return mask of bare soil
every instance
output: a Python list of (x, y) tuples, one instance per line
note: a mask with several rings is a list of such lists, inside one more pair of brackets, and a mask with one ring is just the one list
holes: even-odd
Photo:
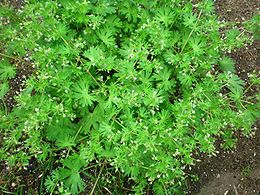
[(25, 82), (34, 71), (34, 69), (28, 58), (25, 58), (20, 61), (17, 61), (13, 60), (12, 63), (16, 68), (16, 74), (15, 78), (9, 80), (9, 83), (10, 89), (6, 95), (5, 96), (4, 100), (7, 108), (9, 112), (10, 112), (15, 105), (16, 105), (15, 96), (19, 94), (23, 90), (25, 86)]

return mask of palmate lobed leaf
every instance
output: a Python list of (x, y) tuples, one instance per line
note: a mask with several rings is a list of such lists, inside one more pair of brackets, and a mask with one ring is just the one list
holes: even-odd
[(6, 60), (1, 60), (0, 63), (0, 80), (5, 80), (13, 78), (16, 74), (16, 68), (12, 65)]
[(195, 27), (195, 26), (197, 19), (197, 15), (195, 14), (190, 13), (186, 13), (185, 15), (184, 13), (184, 20), (183, 24), (187, 27), (191, 28)]
[(104, 42), (106, 46), (111, 47), (111, 46), (115, 46), (115, 39), (113, 33), (113, 31), (108, 27), (101, 29), (97, 31), (98, 38), (99, 37), (102, 41), (103, 42)]
[(70, 170), (70, 169), (63, 168), (59, 170), (60, 178), (65, 182), (63, 183), (67, 186), (65, 187), (68, 188), (72, 194), (76, 194), (75, 195), (84, 190), (84, 186), (85, 186), (83, 181), (82, 180), (80, 176), (80, 173), (77, 171)]
[(96, 99), (95, 95), (89, 93), (89, 79), (84, 79), (82, 80), (81, 80), (74, 86), (73, 91), (75, 92), (74, 95), (75, 100), (83, 107), (91, 106)]
[(49, 140), (54, 141), (62, 142), (65, 138), (71, 137), (75, 133), (75, 129), (70, 124), (71, 122), (67, 119), (66, 119), (59, 117), (55, 117), (52, 123), (51, 122), (46, 130), (46, 135)]
[(90, 47), (86, 52), (85, 50), (83, 54), (84, 56), (84, 57), (88, 58), (92, 64), (98, 63), (100, 61), (104, 59), (104, 55), (101, 49), (102, 48), (96, 47)]
[(81, 178), (80, 174), (80, 170), (84, 165), (85, 167), (85, 162), (82, 158), (82, 157), (76, 154), (70, 156), (63, 161), (63, 165), (67, 168), (61, 168), (59, 171), (60, 179), (61, 177), (64, 181), (67, 187), (69, 187), (72, 194), (76, 194), (79, 192), (83, 191), (85, 185)]
[(204, 53), (205, 48), (206, 44), (204, 40), (199, 38), (199, 37), (194, 38), (193, 36), (191, 39), (190, 37), (189, 44), (193, 51), (195, 55), (200, 55)]
[(236, 75), (235, 74), (231, 74), (228, 80), (228, 87), (232, 92), (236, 92), (237, 91), (242, 93), (244, 85), (245, 85), (245, 82)]
[(224, 56), (220, 62), (220, 67), (222, 71), (227, 72), (235, 73), (236, 72), (235, 69), (235, 65), (234, 61), (230, 58), (225, 56), (225, 58)]
[(54, 192), (55, 189), (58, 181), (60, 180), (60, 176), (58, 171), (56, 170), (57, 171), (53, 171), (52, 175), (47, 177), (46, 181), (45, 179), (45, 183), (46, 189), (50, 192)]
[(172, 9), (167, 7), (162, 7), (164, 8), (159, 9), (157, 12), (155, 17), (158, 22), (162, 22), (165, 26), (168, 26), (174, 23), (175, 21), (175, 15)]
[(60, 148), (70, 148), (76, 145), (74, 138), (75, 137), (65, 136), (64, 138), (59, 140), (59, 138), (56, 142), (56, 145)]

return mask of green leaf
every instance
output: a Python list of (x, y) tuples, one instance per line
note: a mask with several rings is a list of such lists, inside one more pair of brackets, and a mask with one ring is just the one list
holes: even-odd
[(168, 26), (174, 23), (175, 21), (175, 17), (174, 13), (172, 9), (168, 7), (164, 7), (160, 9), (159, 9), (156, 14), (155, 18), (158, 22), (162, 22), (165, 26)]
[(56, 143), (57, 146), (61, 148), (69, 148), (76, 145), (74, 138), (75, 137), (65, 136), (64, 139), (58, 139)]
[(97, 31), (98, 38), (99, 37), (102, 41), (103, 42), (104, 42), (106, 46), (110, 47), (111, 46), (115, 46), (115, 38), (113, 36), (113, 32), (107, 27), (108, 28), (104, 28)]
[(89, 87), (90, 81), (87, 79), (82, 79), (75, 85), (73, 89), (74, 93), (73, 95), (74, 95), (75, 100), (79, 102), (80, 106), (84, 107), (91, 106), (96, 99), (95, 95), (89, 93)]
[(0, 80), (5, 80), (13, 78), (16, 74), (16, 70), (8, 61), (4, 60), (3, 60), (1, 61), (0, 62)]
[(70, 125), (70, 121), (66, 118), (60, 117), (55, 117), (53, 120), (53, 121), (46, 130), (46, 134), (47, 138), (51, 141), (55, 141), (59, 147), (65, 147), (68, 145), (72, 145), (74, 144), (71, 139), (75, 132), (75, 129)]
[(85, 161), (77, 154), (73, 154), (73, 155), (67, 158), (63, 161), (63, 165), (67, 168), (62, 168), (59, 170), (60, 176), (60, 178), (64, 181), (65, 185), (65, 186), (69, 188), (71, 193), (76, 194), (84, 190), (84, 185), (85, 185), (81, 178), (80, 173), (81, 168), (85, 165)]
[(260, 85), (260, 82), (259, 71), (258, 74), (255, 72), (254, 72), (249, 75), (250, 81), (252, 84), (256, 85)]
[(203, 53), (204, 51), (203, 46), (204, 48), (206, 44), (200, 39), (197, 37), (195, 38), (190, 38), (189, 43), (191, 47), (193, 50), (194, 54), (199, 55)]
[(159, 182), (155, 182), (153, 186), (153, 190), (154, 190), (156, 194), (160, 195), (164, 195), (165, 193), (165, 191), (162, 184)]
[(233, 60), (229, 57), (227, 57), (225, 56), (220, 62), (220, 64), (219, 64), (222, 71), (227, 72), (235, 73), (235, 64)]
[(231, 130), (227, 129), (226, 131), (225, 129), (223, 136), (224, 142), (221, 146), (225, 149), (227, 149), (234, 148), (235, 144), (237, 140), (238, 139), (234, 138)]
[(247, 29), (249, 29), (252, 33), (253, 34), (255, 39), (259, 40), (260, 38), (260, 14), (258, 14), (260, 13), (256, 14), (248, 21), (246, 21), (245, 25)]
[(236, 39), (240, 34), (241, 33), (238, 29), (234, 28), (235, 29), (232, 29), (226, 32), (227, 39), (234, 41), (236, 40)]
[(227, 85), (228, 83), (228, 87), (231, 91), (232, 92), (243, 92), (243, 88), (245, 84), (243, 80), (238, 77), (237, 75), (233, 74), (232, 73), (229, 77), (228, 81)]
[(98, 127), (99, 123), (104, 122), (102, 121), (110, 120), (110, 118), (104, 118), (104, 104), (101, 103), (101, 100), (100, 103), (97, 105), (92, 113), (88, 111), (85, 113), (81, 121), (80, 120), (80, 125), (83, 125), (83, 128), (82, 128), (85, 134), (89, 132), (93, 126), (96, 129)]
[(61, 23), (58, 23), (55, 27), (56, 36), (60, 38), (64, 38), (68, 32), (68, 29), (65, 24)]
[(57, 184), (60, 178), (59, 176), (59, 172), (56, 170), (57, 171), (53, 171), (51, 175), (52, 176), (48, 176), (45, 182), (45, 185), (48, 192), (53, 193), (53, 192), (57, 186)]
[(85, 64), (87, 68), (90, 68), (90, 66), (94, 66), (98, 64), (101, 61), (105, 59), (104, 54), (100, 48), (98, 47), (91, 47), (86, 51), (84, 51), (83, 55), (90, 60), (90, 63)]
[(238, 90), (233, 90), (231, 94), (230, 95), (230, 96), (234, 102), (240, 103), (241, 99), (243, 96), (243, 92)]
[(128, 21), (131, 22), (135, 23), (137, 22), (138, 14), (138, 10), (136, 5), (137, 3), (133, 1), (124, 1), (120, 10), (121, 13), (124, 14)]
[(183, 24), (187, 27), (192, 28), (195, 26), (197, 19), (197, 18), (196, 14), (185, 14), (184, 16), (184, 20)]
[(9, 90), (9, 86), (7, 82), (3, 82), (5, 83), (0, 84), (0, 99), (4, 99), (3, 98), (5, 95)]
[(188, 87), (192, 85), (192, 84), (195, 80), (194, 76), (189, 74), (181, 74), (183, 75), (179, 75), (179, 77), (180, 81), (183, 86)]

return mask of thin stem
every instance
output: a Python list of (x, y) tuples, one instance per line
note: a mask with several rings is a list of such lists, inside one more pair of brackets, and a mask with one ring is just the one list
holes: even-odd
[(195, 29), (195, 27), (196, 27), (198, 22), (200, 18), (202, 13), (202, 9), (201, 9), (198, 16), (197, 20), (194, 26), (187, 39), (186, 40), (186, 41), (182, 48), (180, 53), (182, 53), (188, 42)]
[[(75, 141), (78, 135), (83, 127), (83, 125), (81, 125), (76, 134), (74, 138), (73, 137), (73, 141)], [(67, 152), (66, 157), (67, 158), (71, 150), (71, 147), (70, 147)]]
[(2, 100), (1, 98), (2, 102), (6, 116), (7, 116), (8, 112), (7, 106), (6, 105), (3, 99)]
[(235, 185), (233, 185), (234, 191), (235, 191), (235, 195), (238, 195), (238, 193), (237, 189)]
[(255, 103), (244, 100), (240, 100), (243, 102), (250, 104), (254, 104)]
[(74, 138), (73, 137), (73, 141), (75, 141), (78, 135), (83, 127), (83, 125), (81, 125), (76, 134)]
[(255, 84), (251, 83), (250, 84), (244, 91), (244, 93), (245, 93)]
[(70, 44), (61, 36), (61, 38), (66, 44), (72, 48)]
[(19, 59), (14, 57), (1, 53), (0, 54), (1, 56), (5, 57), (16, 60), (21, 60)]
[(101, 86), (91, 73), (90, 74), (89, 70), (84, 67), (84, 68), (89, 75), (95, 82), (100, 88)]
[(238, 39), (241, 35), (245, 33), (245, 30), (243, 30), (236, 38)]
[(98, 166), (98, 164), (94, 164), (94, 165), (89, 166), (83, 169), (83, 170), (87, 170), (92, 168)]
[(114, 122), (115, 122), (120, 126), (125, 129), (125, 126), (121, 124), (118, 120), (113, 117), (114, 118), (112, 118)]
[[(84, 65), (83, 67), (84, 69), (89, 75), (92, 79), (93, 80), (94, 80), (96, 84), (100, 87), (102, 86), (99, 84), (99, 83), (89, 71), (89, 69), (87, 69)], [(83, 63), (80, 57), (79, 59), (78, 57), (77, 61), (79, 61), (83, 66)]]
[(164, 184), (163, 185), (165, 192), (165, 194), (168, 195), (168, 194), (167, 190)]
[(108, 191), (108, 188), (104, 187), (104, 188), (109, 194), (113, 194), (112, 193), (109, 189)]
[(122, 187), (122, 189), (133, 192), (135, 190), (128, 189), (130, 188)]
[(23, 59), (19, 58), (17, 58), (1, 53), (0, 52), (0, 56), (1, 56), (15, 60), (21, 62), (25, 63), (29, 65), (30, 65), (32, 64), (28, 62)]
[(100, 179), (101, 174), (104, 168), (105, 163), (103, 163), (103, 164), (97, 178), (91, 191), (90, 195), (93, 195), (94, 192), (99, 179)]
[(89, 138), (89, 136), (85, 136), (81, 138), (78, 140), (80, 142), (87, 138)]
[(244, 110), (246, 110), (245, 106), (240, 102), (239, 102), (241, 106), (242, 106)]
[(0, 186), (0, 188), (2, 191), (3, 192), (7, 194), (15, 194), (15, 193), (7, 191), (6, 189)]
[(204, 92), (203, 94), (210, 102), (211, 100)]

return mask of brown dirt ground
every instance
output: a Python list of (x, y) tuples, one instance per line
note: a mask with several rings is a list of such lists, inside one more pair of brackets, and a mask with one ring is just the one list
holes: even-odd
[(32, 68), (32, 65), (28, 62), (30, 61), (25, 59), (27, 58), (21, 60), (24, 60), (22, 61), (12, 61), (12, 64), (14, 64), (16, 68), (16, 74), (15, 78), (9, 80), (9, 83), (10, 89), (7, 94), (6, 94), (4, 99), (6, 106), (8, 109), (8, 111), (11, 111), (14, 106), (16, 105), (15, 96), (19, 94), (22, 90), (24, 87), (26, 79), (34, 72), (34, 68)]
[[(260, 195), (260, 153), (259, 155), (260, 147), (260, 121), (254, 127), (255, 136), (248, 138), (246, 138), (237, 133), (236, 137), (238, 138), (237, 147), (232, 151), (223, 151), (218, 145), (217, 147), (220, 152), (217, 157), (210, 158), (208, 157), (202, 157), (201, 162), (196, 166), (194, 168), (192, 172), (199, 176), (200, 180), (189, 185), (189, 190), (188, 194), (205, 195), (233, 195), (231, 194), (240, 195)], [(250, 18), (259, 11), (260, 4), (260, 0), (217, 0), (215, 3), (215, 7), (220, 17), (220, 20), (237, 22), (237, 26), (241, 26), (241, 22)], [(260, 39), (251, 45), (245, 48), (243, 48), (229, 54), (235, 61), (238, 75), (248, 84), (248, 74), (256, 70), (258, 73), (260, 69), (259, 64), (259, 59)], [(259, 93), (259, 88), (254, 88), (247, 93), (250, 94)]]

